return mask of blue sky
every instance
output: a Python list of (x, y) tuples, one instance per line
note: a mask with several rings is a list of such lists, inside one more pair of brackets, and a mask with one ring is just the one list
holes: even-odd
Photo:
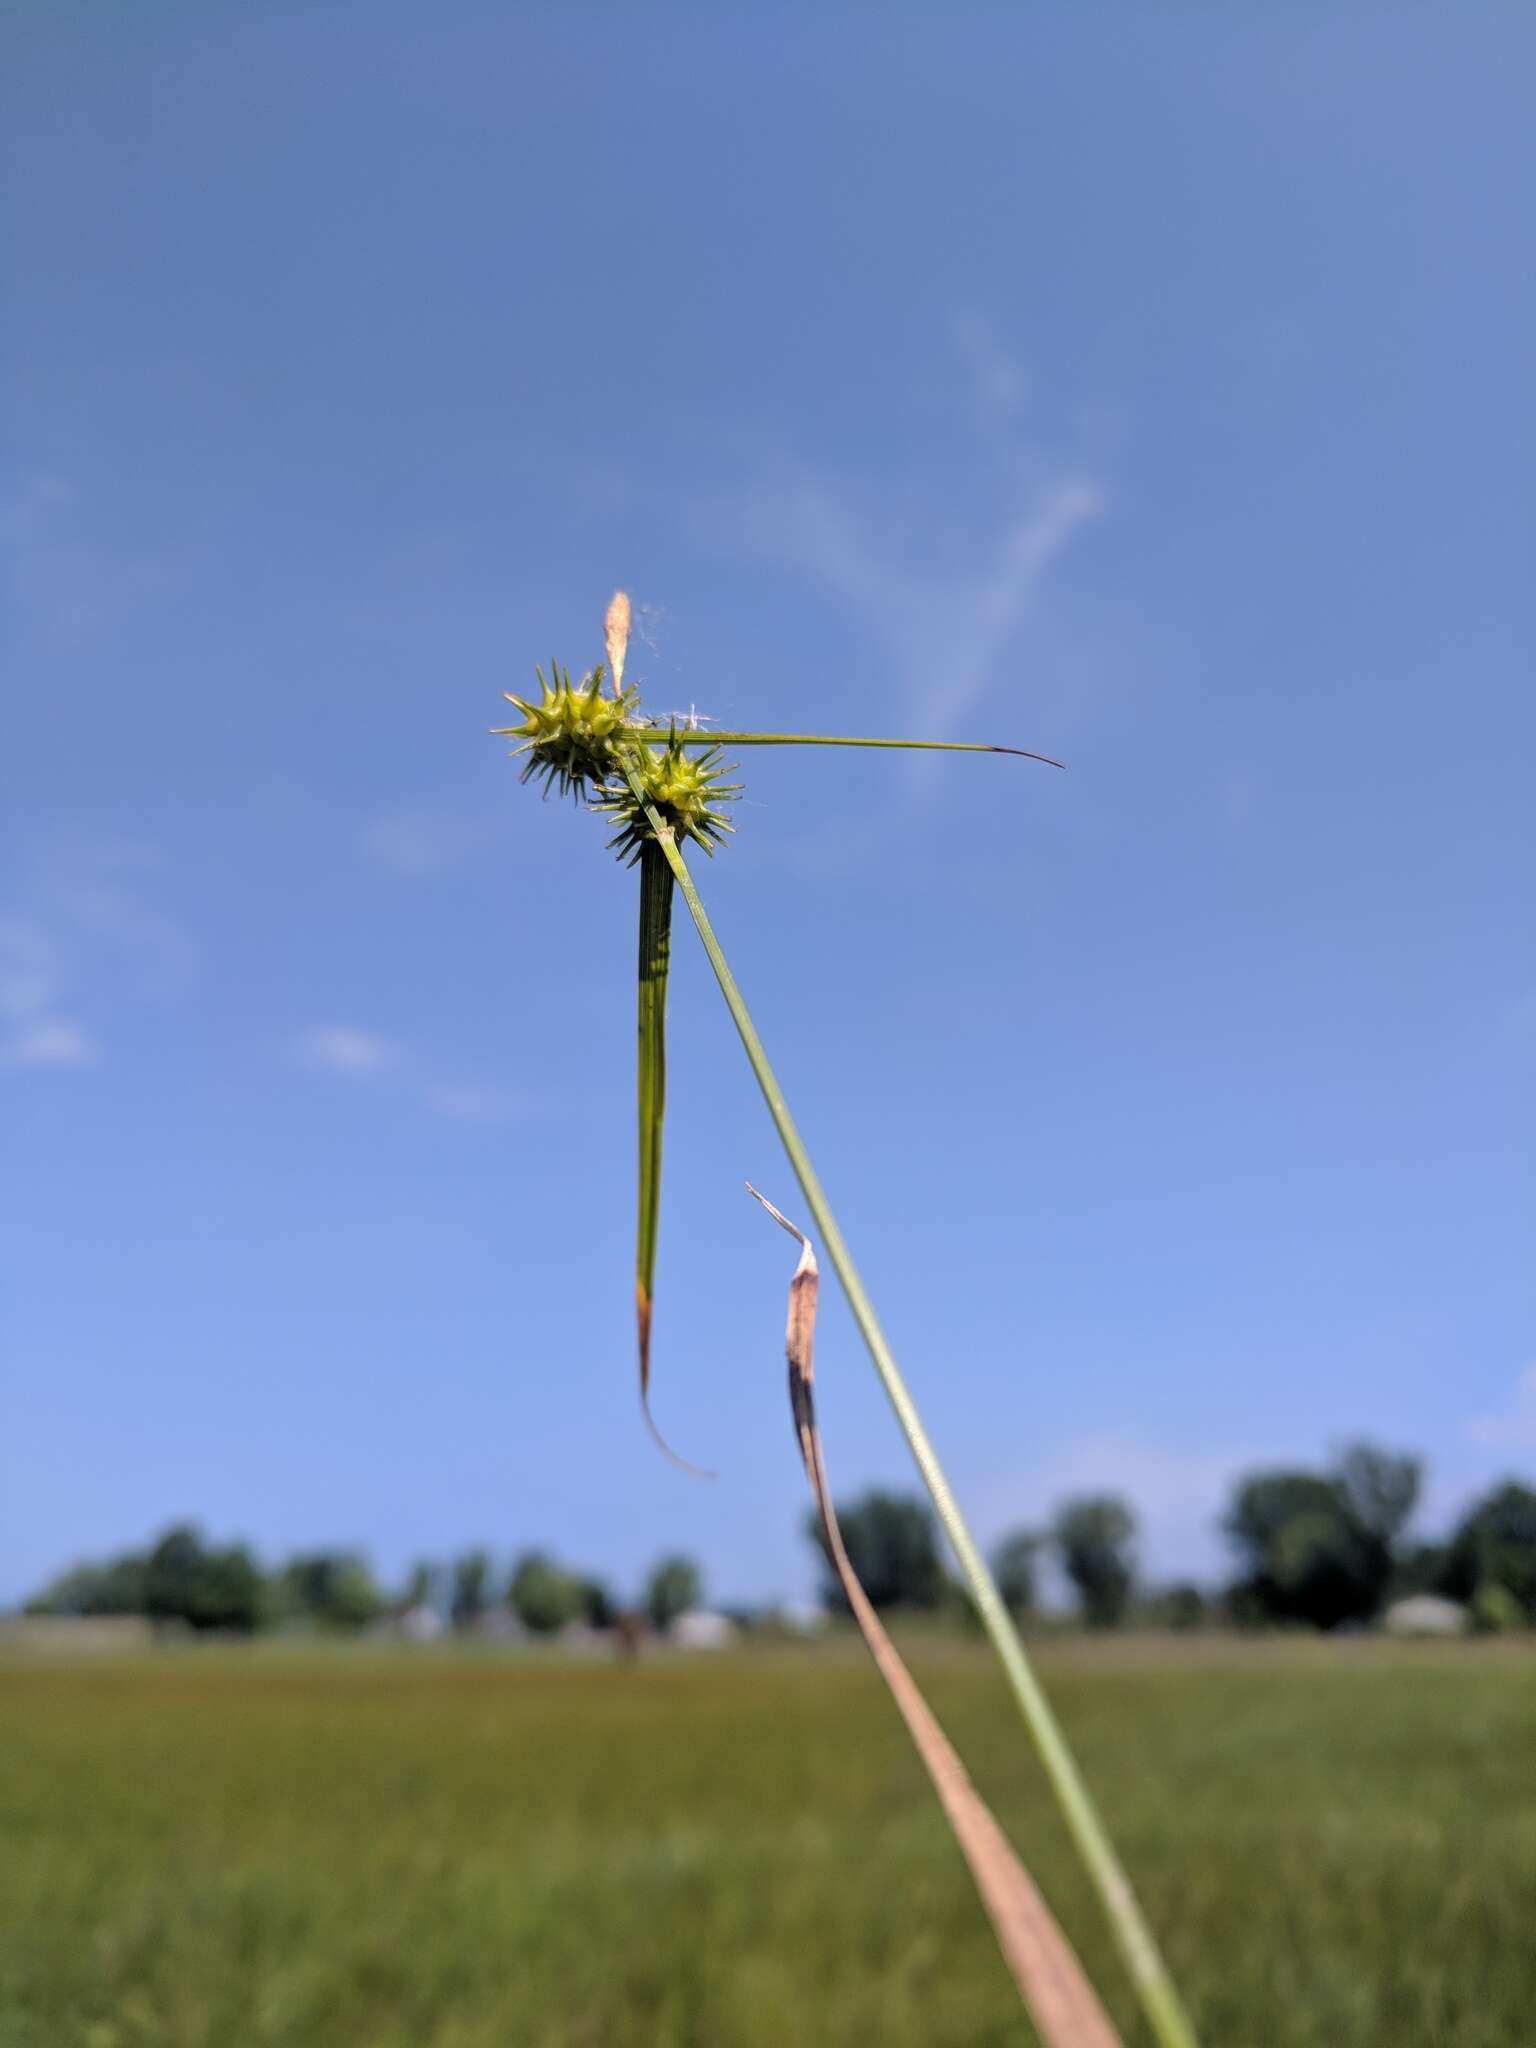
[[(5, 34), (4, 542), (6, 1321), (0, 1596), (186, 1513), (265, 1548), (359, 1541), (390, 1571), (420, 1553), (544, 1542), (631, 1585), (661, 1549), (697, 1552), (720, 1596), (800, 1595), (812, 1581), (779, 1356), (788, 1246), (740, 1190), (747, 1176), (794, 1212), (792, 1183), (691, 933), (675, 948), (672, 1107), (657, 1315), (656, 1412), (674, 1441), (721, 1476), (690, 1482), (658, 1459), (637, 1422), (630, 1322), (634, 892), (591, 819), (524, 791), (489, 728), (538, 660), (591, 661), (615, 583), (642, 608), (631, 668), (650, 703), (741, 724), (1002, 739), (1064, 756), (1066, 775), (1009, 760), (753, 752), (736, 842), (701, 877), (719, 928), (957, 1488), (987, 1540), (1084, 1485), (1123, 1487), (1139, 1504), (1150, 1572), (1217, 1569), (1214, 1520), (1232, 1472), (1369, 1435), (1427, 1456), (1426, 1532), (1489, 1478), (1536, 1467), (1529, 1058), (1536, 994), (1529, 933), (1531, 678), (1532, 17), (1507, 10), (421, 8), (382, 5), (13, 10)], [(834, 1483), (909, 1480), (904, 1451), (841, 1304), (827, 1303), (819, 1378)]]

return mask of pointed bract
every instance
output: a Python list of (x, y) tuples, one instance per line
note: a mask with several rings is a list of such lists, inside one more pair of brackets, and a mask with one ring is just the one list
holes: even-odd
[(666, 1089), (666, 1006), (674, 878), (655, 841), (640, 850), (637, 1064), (638, 1161), (635, 1300), (640, 1399), (647, 1427), (666, 1455), (687, 1470), (697, 1471), (667, 1445), (652, 1417), (649, 1398), (651, 1348)]
[[(985, 752), (1032, 759), (1061, 769), (1065, 764), (1055, 758), (1030, 750), (990, 743), (976, 743), (883, 737), (816, 734), (695, 730), (689, 727), (678, 736), (681, 745), (688, 747), (752, 745), (811, 745), (913, 750)], [(638, 728), (641, 734), (659, 735), (663, 728), (652, 726)]]

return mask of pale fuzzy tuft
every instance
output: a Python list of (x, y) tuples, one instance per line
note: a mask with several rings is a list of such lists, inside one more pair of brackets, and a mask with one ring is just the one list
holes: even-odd
[(608, 606), (604, 623), (605, 644), (608, 663), (615, 693), (620, 693), (631, 622), (630, 600), (623, 590), (615, 592)]

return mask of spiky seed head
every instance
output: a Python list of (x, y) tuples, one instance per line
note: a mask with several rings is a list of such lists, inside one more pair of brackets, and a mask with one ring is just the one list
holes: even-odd
[[(624, 751), (648, 802), (680, 843), (692, 839), (706, 853), (735, 828), (717, 805), (734, 801), (742, 786), (721, 780), (728, 768), (718, 747), (690, 754), (673, 726), (665, 746), (629, 744)], [(600, 793), (594, 805), (619, 827), (608, 844), (633, 865), (644, 845), (655, 837), (649, 818), (627, 782), (611, 784)]]
[(616, 696), (621, 692), (627, 645), (631, 624), (630, 600), (624, 591), (616, 590), (608, 606), (604, 623), (605, 650)]
[(552, 662), (550, 682), (539, 668), (535, 672), (541, 689), (538, 700), (503, 693), (524, 715), (521, 723), (493, 731), (523, 741), (512, 753), (527, 755), (520, 779), (541, 776), (546, 788), (581, 798), (589, 788), (598, 789), (614, 774), (613, 744), (638, 713), (638, 694), (620, 690), (608, 697), (600, 692), (605, 673), (601, 663), (573, 686), (568, 672)]

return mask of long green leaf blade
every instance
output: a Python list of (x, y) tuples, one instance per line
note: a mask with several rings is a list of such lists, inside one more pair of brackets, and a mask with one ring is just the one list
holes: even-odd
[(657, 1245), (666, 1081), (665, 1021), (674, 879), (658, 847), (647, 843), (642, 852), (640, 866), (637, 1050), (638, 1190), (635, 1293), (641, 1398), (648, 1403), (655, 1261)]
[(638, 1185), (635, 1299), (641, 1406), (648, 1429), (669, 1459), (686, 1466), (661, 1436), (650, 1410), (650, 1362), (666, 1093), (666, 1007), (674, 885), (674, 876), (659, 846), (653, 840), (643, 846), (640, 859), (637, 1049)]
[[(919, 750), (972, 751), (1004, 754), (1031, 759), (1060, 768), (1066, 766), (1063, 762), (1035, 751), (987, 743), (947, 742), (899, 738), (792, 733), (762, 733), (679, 728), (676, 736), (686, 746), (793, 745), (820, 745)], [(659, 732), (666, 729), (654, 727), (646, 730)]]

